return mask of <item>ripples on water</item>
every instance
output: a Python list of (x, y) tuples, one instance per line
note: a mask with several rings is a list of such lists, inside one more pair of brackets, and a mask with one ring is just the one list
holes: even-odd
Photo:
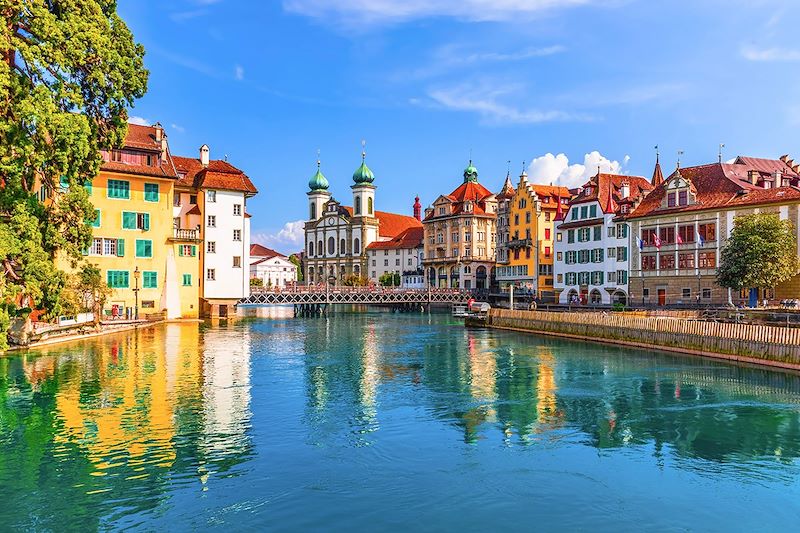
[(800, 381), (796, 376), (685, 358), (499, 332), (467, 330), (444, 315), (399, 315), (368, 313), (307, 320), (283, 319), (250, 321), (227, 325), (176, 324), (54, 347), (34, 353), (0, 359), (0, 530), (189, 529), (485, 530), (489, 529), (716, 530), (793, 530), (800, 515), (797, 457), (800, 453)]

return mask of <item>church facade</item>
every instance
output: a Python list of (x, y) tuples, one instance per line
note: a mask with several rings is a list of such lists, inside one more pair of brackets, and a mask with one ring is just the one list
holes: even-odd
[(317, 171), (309, 182), (308, 201), (308, 220), (305, 225), (306, 279), (309, 285), (326, 282), (340, 286), (349, 276), (357, 276), (363, 280), (369, 279), (373, 282), (368, 264), (366, 249), (371, 243), (391, 240), (410, 228), (421, 227), (420, 221), (413, 217), (375, 210), (375, 194), (374, 175), (365, 162), (365, 154), (362, 152), (362, 162), (353, 175), (352, 196), (352, 206), (344, 206), (334, 198), (328, 190), (329, 184), (317, 161)]

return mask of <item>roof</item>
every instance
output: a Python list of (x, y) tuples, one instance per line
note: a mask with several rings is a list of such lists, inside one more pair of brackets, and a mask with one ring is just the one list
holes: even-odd
[[(569, 200), (572, 196), (569, 189), (565, 187), (548, 185), (531, 184), (530, 186), (539, 198), (543, 198), (548, 197), (557, 200), (560, 198)], [(554, 209), (558, 206), (557, 201), (553, 201), (552, 205), (548, 204), (541, 206), (546, 209), (550, 208)]]
[[(752, 183), (749, 172), (754, 171), (758, 177), (770, 176), (775, 172), (781, 172), (784, 176), (791, 177), (796, 184), (800, 177), (785, 161), (746, 157), (739, 157), (732, 163), (715, 163), (677, 169), (666, 181), (652, 191), (627, 218), (638, 218), (654, 215), (752, 205), (800, 201), (800, 189), (796, 186), (785, 186), (767, 189)], [(675, 177), (681, 177), (689, 181), (696, 202), (690, 205), (668, 208), (663, 207), (668, 185)]]
[(662, 171), (659, 160), (658, 154), (657, 153), (656, 160), (654, 169), (653, 176), (651, 180), (651, 186), (655, 187), (659, 186), (664, 180)]
[[(584, 186), (582, 191), (569, 204), (580, 204), (595, 201), (599, 201), (601, 208), (606, 214), (615, 212), (617, 208), (617, 203), (626, 198), (638, 198), (647, 195), (654, 187), (644, 178), (640, 176), (632, 176), (613, 174), (599, 173), (591, 178)], [(624, 199), (621, 195), (621, 188), (624, 183), (629, 184), (629, 193)]]
[[(375, 217), (380, 221), (379, 230), (379, 236), (393, 238), (399, 235), (407, 229), (417, 227), (422, 228), (421, 222), (412, 216), (402, 215), (380, 211), (375, 211)], [(353, 216), (353, 208), (350, 206), (339, 206), (345, 210), (352, 219)]]
[[(444, 196), (454, 204), (451, 212), (445, 215), (438, 216), (452, 216), (468, 212), (471, 215), (479, 215), (486, 214), (486, 201), (495, 196), (491, 192), (482, 185), (476, 181), (466, 181), (448, 195)], [(464, 205), (467, 201), (472, 203), (472, 211), (466, 211)], [(424, 218), (428, 220), (437, 218), (435, 212)]]
[(103, 151), (104, 160), (100, 169), (107, 172), (114, 172), (174, 179), (179, 177), (175, 170), (173, 162), (167, 150), (162, 157), (162, 150), (161, 141), (156, 140), (159, 135), (164, 135), (163, 130), (158, 126), (143, 126), (129, 123), (126, 137), (122, 149), (131, 149), (146, 152), (158, 158), (159, 165), (151, 166), (122, 161), (105, 161), (106, 157), (110, 160), (109, 151)]
[(210, 160), (208, 166), (204, 167), (199, 159), (174, 156), (173, 158), (176, 168), (181, 176), (177, 183), (178, 186), (200, 189), (216, 189), (243, 192), (247, 194), (256, 194), (258, 191), (249, 178), (244, 172), (226, 161), (218, 160)]
[(396, 237), (387, 241), (376, 241), (367, 246), (367, 249), (413, 249), (421, 246), (424, 239), (424, 230), (422, 226), (407, 229)]
[(498, 200), (503, 199), (509, 199), (513, 197), (516, 192), (511, 182), (510, 175), (509, 173), (505, 179), (503, 187), (499, 193), (495, 196)]
[(262, 257), (266, 258), (277, 257), (285, 257), (284, 255), (276, 251), (259, 244), (253, 243), (250, 247), (250, 257)]
[(256, 261), (251, 262), (251, 266), (255, 266), (274, 259), (280, 259), (284, 261), (290, 262), (287, 257), (279, 254), (279, 255), (267, 257), (264, 257)]

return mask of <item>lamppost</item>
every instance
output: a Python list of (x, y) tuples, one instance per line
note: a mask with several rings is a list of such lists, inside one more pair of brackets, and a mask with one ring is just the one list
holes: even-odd
[(138, 300), (139, 284), (140, 272), (137, 265), (133, 273), (135, 285), (133, 290), (135, 296), (135, 300), (134, 319), (138, 321), (139, 318), (138, 313)]

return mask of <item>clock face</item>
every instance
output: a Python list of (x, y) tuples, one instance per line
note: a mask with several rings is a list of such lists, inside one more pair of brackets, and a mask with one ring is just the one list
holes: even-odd
[(335, 222), (336, 221), (332, 218), (329, 218), (328, 221), (328, 225), (333, 225)]

